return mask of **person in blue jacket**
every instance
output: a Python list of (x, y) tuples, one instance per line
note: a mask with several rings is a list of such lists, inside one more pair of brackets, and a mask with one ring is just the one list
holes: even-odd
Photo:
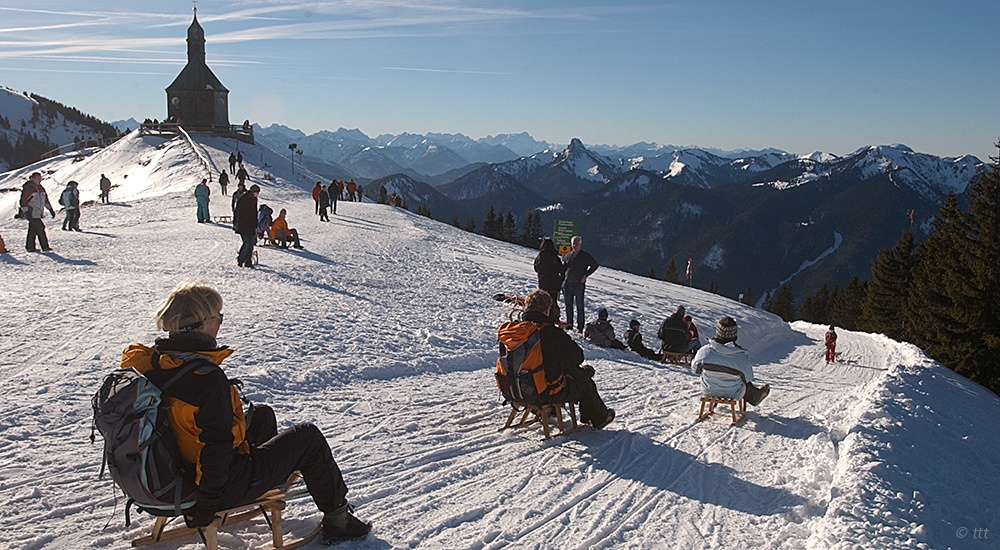
[(210, 189), (207, 183), (207, 179), (203, 178), (200, 184), (195, 189), (194, 194), (197, 204), (197, 219), (198, 223), (207, 223), (211, 221), (209, 210), (209, 197), (211, 193)]

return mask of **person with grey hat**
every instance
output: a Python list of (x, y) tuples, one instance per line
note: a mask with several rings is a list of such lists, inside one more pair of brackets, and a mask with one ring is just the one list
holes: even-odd
[(598, 319), (585, 324), (584, 336), (587, 341), (595, 345), (602, 347), (608, 347), (616, 349), (625, 349), (625, 345), (616, 338), (614, 329), (608, 320), (608, 312), (606, 308), (601, 308), (598, 312)]
[(738, 335), (738, 325), (732, 317), (724, 316), (717, 323), (715, 337), (699, 349), (692, 362), (697, 374), (701, 375), (702, 395), (737, 400), (744, 399), (753, 406), (758, 406), (770, 393), (770, 386), (766, 384), (759, 388), (752, 384), (755, 380), (747, 351), (736, 343)]

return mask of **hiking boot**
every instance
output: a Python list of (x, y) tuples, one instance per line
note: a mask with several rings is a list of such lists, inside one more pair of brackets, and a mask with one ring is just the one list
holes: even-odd
[(341, 528), (336, 527), (331, 519), (324, 517), (320, 539), (320, 545), (329, 546), (345, 541), (360, 539), (365, 537), (371, 530), (372, 526), (371, 522), (364, 522), (360, 520), (348, 511), (346, 514), (347, 522), (345, 526)]
[(594, 421), (591, 426), (595, 429), (601, 429), (605, 427), (612, 422), (615, 418), (616, 414), (614, 410), (609, 408), (605, 417), (602, 421)]
[(755, 402), (750, 402), (750, 404), (756, 407), (769, 395), (770, 389), (769, 383), (764, 385), (764, 386), (760, 388), (760, 392), (759, 397)]

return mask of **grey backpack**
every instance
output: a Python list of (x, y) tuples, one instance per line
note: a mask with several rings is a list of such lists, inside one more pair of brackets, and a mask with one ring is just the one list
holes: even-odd
[[(105, 377), (102, 386), (92, 399), (94, 415), (93, 424), (104, 438), (102, 477), (106, 466), (112, 478), (129, 499), (126, 508), (126, 526), (130, 525), (129, 509), (134, 504), (139, 509), (158, 516), (179, 516), (196, 504), (196, 497), (193, 472), (188, 472), (167, 419), (167, 407), (161, 400), (161, 392), (194, 368), (212, 362), (186, 358), (185, 364), (178, 368), (178, 372), (160, 388), (133, 368), (117, 369)], [(92, 428), (91, 441), (96, 441)]]

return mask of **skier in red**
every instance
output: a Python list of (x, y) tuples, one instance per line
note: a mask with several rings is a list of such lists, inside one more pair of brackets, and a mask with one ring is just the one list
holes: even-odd
[(837, 334), (833, 325), (831, 325), (825, 335), (825, 347), (826, 345), (825, 359), (827, 363), (836, 361), (836, 348)]

